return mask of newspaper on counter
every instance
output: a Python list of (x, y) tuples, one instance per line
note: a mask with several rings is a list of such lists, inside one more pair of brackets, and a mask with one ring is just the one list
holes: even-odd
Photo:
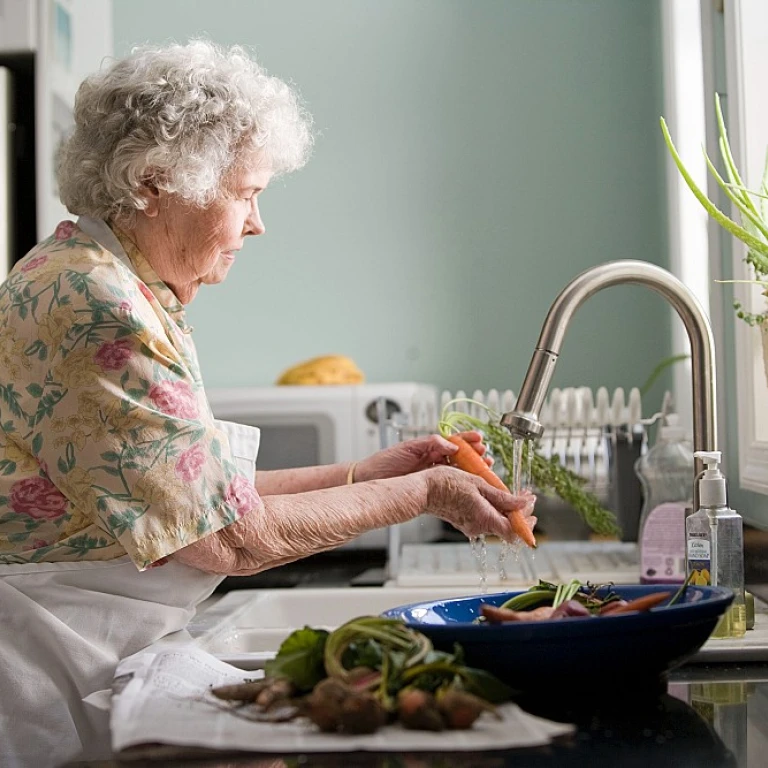
[(111, 718), (112, 749), (116, 752), (141, 744), (159, 744), (257, 752), (436, 751), (469, 751), (534, 747), (548, 744), (553, 738), (573, 732), (574, 727), (529, 715), (512, 702), (499, 706), (500, 721), (486, 713), (468, 730), (432, 732), (403, 729), (399, 724), (387, 725), (370, 735), (323, 734), (310, 721), (303, 718), (280, 724), (257, 722), (240, 717), (230, 709), (214, 702), (209, 688), (241, 682), (262, 675), (236, 668), (193, 646), (136, 654), (118, 665), (113, 687)]

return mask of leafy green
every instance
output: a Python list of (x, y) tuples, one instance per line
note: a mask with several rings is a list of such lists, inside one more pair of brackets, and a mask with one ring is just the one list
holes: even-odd
[(342, 663), (345, 669), (351, 669), (357, 667), (364, 667), (372, 669), (380, 668), (382, 661), (382, 649), (379, 643), (371, 639), (366, 639), (362, 641), (350, 643), (344, 652), (342, 658)]
[(688, 575), (684, 582), (677, 591), (667, 604), (669, 606), (673, 605), (681, 599), (690, 583), (694, 574), (693, 569)]
[[(593, 531), (602, 535), (617, 535), (621, 532), (614, 513), (604, 508), (596, 496), (585, 490), (586, 480), (563, 466), (557, 457), (546, 458), (532, 446), (530, 441), (517, 439), (499, 423), (500, 416), (482, 404), (471, 400), (464, 401), (480, 406), (487, 412), (487, 421), (458, 411), (451, 411), (450, 406), (458, 400), (447, 403), (441, 416), (440, 431), (446, 437), (451, 431), (474, 430), (481, 432), (492, 454), (499, 459), (503, 467), (507, 484), (514, 478), (521, 465), (525, 466), (530, 462), (532, 483), (538, 491), (546, 495), (555, 495), (571, 505)], [(518, 457), (520, 443), (522, 447), (522, 457)]]
[(576, 600), (592, 611), (598, 610), (607, 603), (619, 599), (610, 584), (600, 584), (594, 585), (588, 582), (584, 584), (577, 579), (573, 579), (566, 584), (556, 584), (541, 580), (526, 591), (514, 596), (502, 604), (501, 608), (517, 611), (531, 610), (540, 606), (551, 606), (555, 608), (570, 600)]
[(508, 700), (514, 694), (514, 690), (489, 673), (479, 669), (463, 666), (445, 659), (417, 665), (404, 671), (397, 687), (411, 686), (434, 692), (442, 686), (447, 684), (464, 689), (492, 703), (498, 703)]
[(283, 641), (275, 658), (266, 662), (265, 667), (266, 676), (287, 678), (301, 691), (309, 691), (321, 680), (325, 677), (324, 658), (325, 649), (329, 634), (327, 630), (313, 629), (307, 626), (302, 629), (296, 630)]
[[(704, 156), (708, 169), (731, 203), (740, 211), (741, 225), (731, 219), (716, 206), (698, 186), (684, 165), (673, 142), (664, 118), (660, 119), (661, 129), (668, 149), (682, 177), (696, 198), (711, 217), (724, 229), (747, 246), (748, 250), (745, 260), (753, 269), (758, 280), (750, 281), (762, 285), (766, 296), (766, 282), (763, 278), (768, 276), (768, 209), (765, 202), (768, 191), (768, 155), (759, 191), (747, 189), (736, 166), (729, 143), (719, 98), (716, 96), (715, 106), (719, 135), (719, 148), (728, 181), (722, 178), (705, 151)], [(768, 312), (757, 315), (744, 312), (740, 304), (734, 303), (737, 315), (751, 325), (764, 323), (768, 317)]]
[(516, 693), (513, 689), (485, 670), (469, 667), (463, 667), (459, 675), (466, 690), (494, 704), (508, 700)]
[(500, 607), (506, 609), (517, 611), (530, 610), (540, 606), (551, 605), (554, 598), (556, 589), (555, 585), (548, 584), (544, 582), (540, 583), (517, 595), (504, 602)]
[(675, 364), (686, 360), (692, 357), (687, 353), (683, 353), (667, 357), (660, 361), (654, 368), (646, 380), (639, 388), (641, 396), (646, 396), (652, 386), (665, 370)]

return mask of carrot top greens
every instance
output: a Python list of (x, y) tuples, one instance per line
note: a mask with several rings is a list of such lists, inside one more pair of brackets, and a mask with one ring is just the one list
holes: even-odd
[[(530, 460), (531, 482), (537, 492), (552, 496), (556, 496), (571, 505), (593, 531), (601, 535), (616, 535), (621, 533), (614, 513), (604, 508), (597, 497), (585, 489), (586, 480), (562, 465), (556, 455), (548, 459), (527, 440), (517, 441), (500, 423), (500, 415), (483, 404), (468, 398), (458, 398), (450, 401), (444, 406), (439, 425), (439, 432), (446, 437), (459, 431), (474, 430), (481, 432), (491, 453), (502, 465), (504, 481), (509, 485), (515, 476), (515, 466), (527, 466)], [(455, 409), (458, 403), (466, 403), (478, 407), (486, 413), (486, 419), (476, 417)], [(522, 457), (517, 456), (517, 450), (522, 450)]]

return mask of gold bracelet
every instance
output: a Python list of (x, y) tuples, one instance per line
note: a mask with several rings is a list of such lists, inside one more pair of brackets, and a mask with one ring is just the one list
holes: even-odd
[(355, 473), (358, 462), (354, 460), (350, 465), (347, 473), (346, 484), (350, 485), (354, 484), (355, 480)]

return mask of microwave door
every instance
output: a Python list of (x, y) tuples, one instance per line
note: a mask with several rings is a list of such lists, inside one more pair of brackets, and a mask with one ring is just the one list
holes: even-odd
[(13, 229), (11, 191), (12, 145), (13, 127), (11, 121), (11, 95), (12, 81), (10, 71), (4, 67), (0, 67), (0, 282), (5, 280), (11, 264), (13, 240)]

